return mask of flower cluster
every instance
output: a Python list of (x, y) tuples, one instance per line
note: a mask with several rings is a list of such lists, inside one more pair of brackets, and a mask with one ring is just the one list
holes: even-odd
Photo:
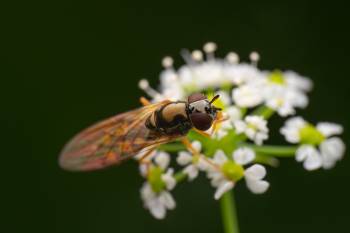
[[(219, 199), (226, 192), (234, 188), (237, 182), (244, 179), (248, 189), (253, 193), (258, 194), (266, 192), (270, 184), (265, 180), (266, 172), (264, 165), (271, 165), (279, 155), (294, 157), (299, 162), (303, 162), (304, 169), (311, 170), (322, 168), (329, 169), (342, 158), (345, 152), (345, 146), (342, 140), (334, 135), (340, 135), (343, 130), (341, 126), (333, 123), (319, 123), (315, 126), (300, 117), (294, 117), (287, 119), (280, 131), (287, 141), (298, 146), (270, 146), (263, 145), (269, 137), (268, 121), (274, 113), (282, 117), (287, 117), (295, 115), (298, 108), (306, 108), (309, 102), (307, 94), (313, 87), (311, 80), (292, 71), (264, 71), (256, 68), (260, 58), (258, 53), (254, 52), (250, 53), (250, 63), (242, 63), (236, 53), (230, 51), (225, 58), (215, 58), (216, 44), (209, 42), (204, 45), (203, 52), (199, 50), (189, 51), (184, 49), (181, 54), (186, 64), (175, 69), (172, 57), (165, 57), (162, 62), (164, 69), (160, 75), (160, 85), (157, 90), (150, 87), (147, 80), (140, 80), (139, 87), (147, 93), (153, 102), (164, 100), (186, 100), (187, 96), (195, 92), (205, 93), (209, 98), (219, 94), (221, 98), (214, 104), (222, 109), (221, 115), (224, 120), (216, 124), (205, 133), (207, 137), (197, 132), (190, 132), (187, 137), (188, 142), (185, 148), (180, 142), (171, 143), (171, 147), (161, 146), (153, 154), (147, 162), (142, 162), (140, 166), (141, 173), (147, 180), (141, 190), (141, 196), (145, 206), (155, 218), (161, 219), (165, 217), (166, 211), (175, 208), (175, 202), (170, 192), (178, 182), (185, 180), (192, 181), (201, 173), (205, 173), (211, 184), (215, 189), (214, 198)], [(169, 153), (177, 153), (177, 163), (181, 168), (175, 173), (173, 168), (168, 168), (170, 161)]]

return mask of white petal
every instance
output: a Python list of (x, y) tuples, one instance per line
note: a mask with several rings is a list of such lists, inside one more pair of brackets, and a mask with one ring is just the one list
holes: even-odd
[(207, 176), (210, 180), (211, 178), (211, 184), (213, 187), (217, 187), (221, 184), (224, 179), (225, 181), (225, 177), (221, 174), (223, 173), (217, 171), (211, 170), (209, 172), (208, 170)]
[(321, 143), (320, 145), (320, 149), (322, 158), (323, 166), (325, 169), (329, 169), (333, 167), (337, 161), (341, 160), (345, 152), (345, 145), (343, 141), (339, 138), (335, 137), (328, 139)]
[(169, 192), (164, 191), (160, 194), (159, 198), (160, 202), (168, 209), (174, 209), (176, 207), (176, 203), (172, 196)]
[(245, 133), (249, 139), (254, 140), (256, 133), (257, 132), (256, 129), (250, 127), (246, 129), (245, 132)]
[(192, 162), (192, 155), (188, 152), (184, 151), (180, 151), (177, 157), (177, 162), (178, 164), (183, 166), (188, 164)]
[(300, 162), (305, 161), (308, 155), (312, 153), (316, 153), (314, 151), (316, 150), (313, 146), (309, 145), (303, 145), (299, 147), (298, 148), (296, 152), (296, 161)]
[(164, 219), (166, 215), (166, 209), (164, 205), (159, 201), (155, 200), (153, 200), (148, 206), (149, 209), (151, 214), (157, 219)]
[(234, 122), (241, 119), (242, 115), (242, 113), (240, 109), (238, 107), (234, 106), (232, 106), (228, 107), (225, 111), (228, 115), (230, 117), (230, 121), (233, 122)]
[(256, 194), (261, 194), (265, 192), (266, 192), (269, 187), (269, 183), (267, 181), (261, 180), (256, 180), (246, 179), (246, 184), (250, 191)]
[(237, 164), (244, 165), (245, 165), (251, 162), (255, 159), (255, 153), (252, 149), (244, 147), (242, 148), (240, 148), (234, 151), (233, 156), (233, 158)]
[(242, 86), (233, 90), (233, 99), (235, 104), (240, 107), (254, 107), (260, 104), (263, 100), (263, 98), (260, 90), (256, 87), (252, 85), (242, 85)]
[(166, 169), (170, 162), (170, 155), (168, 153), (161, 151), (159, 152), (158, 152), (155, 158), (155, 163), (161, 167), (161, 168)]
[(198, 152), (200, 152), (202, 147), (201, 142), (199, 141), (193, 141), (192, 143), (192, 147)]
[(146, 202), (149, 200), (153, 199), (155, 196), (155, 194), (152, 189), (148, 182), (144, 182), (144, 184), (142, 186), (140, 191), (142, 200)]
[(225, 154), (222, 150), (217, 150), (214, 155), (214, 157), (213, 161), (217, 164), (221, 165), (227, 161), (228, 160)]
[(240, 134), (238, 133), (243, 133), (247, 128), (247, 126), (245, 122), (243, 121), (237, 120), (239, 121), (235, 121), (234, 124), (234, 126), (236, 130), (237, 133)]
[(253, 180), (259, 180), (263, 179), (266, 175), (266, 168), (259, 164), (255, 164), (253, 165), (244, 171), (246, 179)]
[(198, 169), (202, 171), (206, 171), (212, 167), (206, 160), (201, 157), (200, 157), (196, 165), (197, 165)]
[(146, 177), (149, 169), (149, 166), (147, 164), (141, 163), (140, 163), (139, 167), (139, 171), (142, 177)]
[(226, 182), (222, 182), (222, 184), (220, 184), (216, 191), (214, 195), (214, 199), (216, 200), (220, 199), (221, 196), (225, 193), (230, 190), (234, 187), (234, 183), (231, 181), (224, 181)]
[(168, 169), (167, 173), (163, 174), (162, 174), (161, 178), (166, 185), (166, 187), (168, 190), (172, 190), (175, 186), (176, 185), (176, 181), (174, 177), (173, 176), (173, 169)]
[(307, 170), (312, 171), (310, 170), (315, 170), (321, 167), (322, 163), (322, 161), (321, 156), (317, 150), (315, 150), (315, 151), (308, 155), (305, 160), (303, 164), (304, 168)]
[(196, 166), (192, 164), (192, 165), (187, 166), (183, 171), (186, 175), (187, 174), (190, 181), (194, 180), (198, 175), (198, 173), (199, 173), (197, 168)]
[(285, 136), (286, 140), (291, 143), (299, 143), (300, 141), (300, 129), (304, 127), (306, 124), (307, 123), (303, 118), (299, 117), (294, 117), (287, 120), (284, 125), (280, 130), (280, 133)]
[(334, 135), (338, 135), (342, 133), (343, 131), (343, 127), (341, 125), (333, 123), (325, 122), (319, 122), (316, 127), (325, 137), (329, 137)]

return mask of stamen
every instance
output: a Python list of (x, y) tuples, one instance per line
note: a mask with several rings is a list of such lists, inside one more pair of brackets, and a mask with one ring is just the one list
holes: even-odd
[(193, 66), (197, 64), (196, 63), (193, 58), (190, 52), (186, 49), (182, 49), (180, 52), (181, 55), (184, 60), (189, 66)]
[(252, 65), (257, 66), (259, 59), (260, 61), (260, 56), (258, 52), (254, 51), (252, 53), (251, 51), (249, 58), (250, 56), (251, 63)]
[(196, 61), (202, 61), (203, 59), (203, 53), (199, 50), (194, 50), (192, 53), (192, 59)]
[(169, 56), (167, 56), (163, 58), (162, 61), (162, 66), (167, 69), (170, 68), (174, 67), (173, 66), (173, 59)]
[(237, 53), (233, 52), (229, 52), (226, 57), (226, 60), (230, 63), (235, 64), (239, 63), (239, 57)]
[(214, 55), (215, 50), (216, 52), (217, 46), (214, 42), (206, 42), (208, 43), (204, 44), (203, 49), (206, 54), (208, 60), (213, 60), (215, 58)]
[(139, 88), (144, 91), (147, 95), (153, 98), (155, 98), (155, 97), (160, 95), (160, 93), (155, 90), (151, 87), (150, 88), (149, 82), (145, 79), (141, 79), (138, 84)]

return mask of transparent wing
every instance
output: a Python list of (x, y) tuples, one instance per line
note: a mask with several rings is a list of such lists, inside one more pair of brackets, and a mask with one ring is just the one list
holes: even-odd
[(132, 157), (142, 150), (161, 144), (169, 142), (179, 137), (175, 135), (171, 136), (157, 133), (148, 129), (145, 125), (147, 118), (158, 108), (170, 101), (164, 101), (159, 103), (153, 104), (109, 118), (88, 128), (77, 135), (66, 145), (60, 155), (59, 161), (62, 168), (73, 171), (83, 171), (100, 169), (117, 164)]

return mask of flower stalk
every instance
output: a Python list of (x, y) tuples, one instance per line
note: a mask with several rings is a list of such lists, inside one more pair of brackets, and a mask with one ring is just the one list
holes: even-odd
[(223, 227), (225, 233), (239, 233), (239, 229), (237, 215), (235, 200), (233, 193), (233, 191), (228, 191), (221, 197), (220, 202), (221, 211)]

